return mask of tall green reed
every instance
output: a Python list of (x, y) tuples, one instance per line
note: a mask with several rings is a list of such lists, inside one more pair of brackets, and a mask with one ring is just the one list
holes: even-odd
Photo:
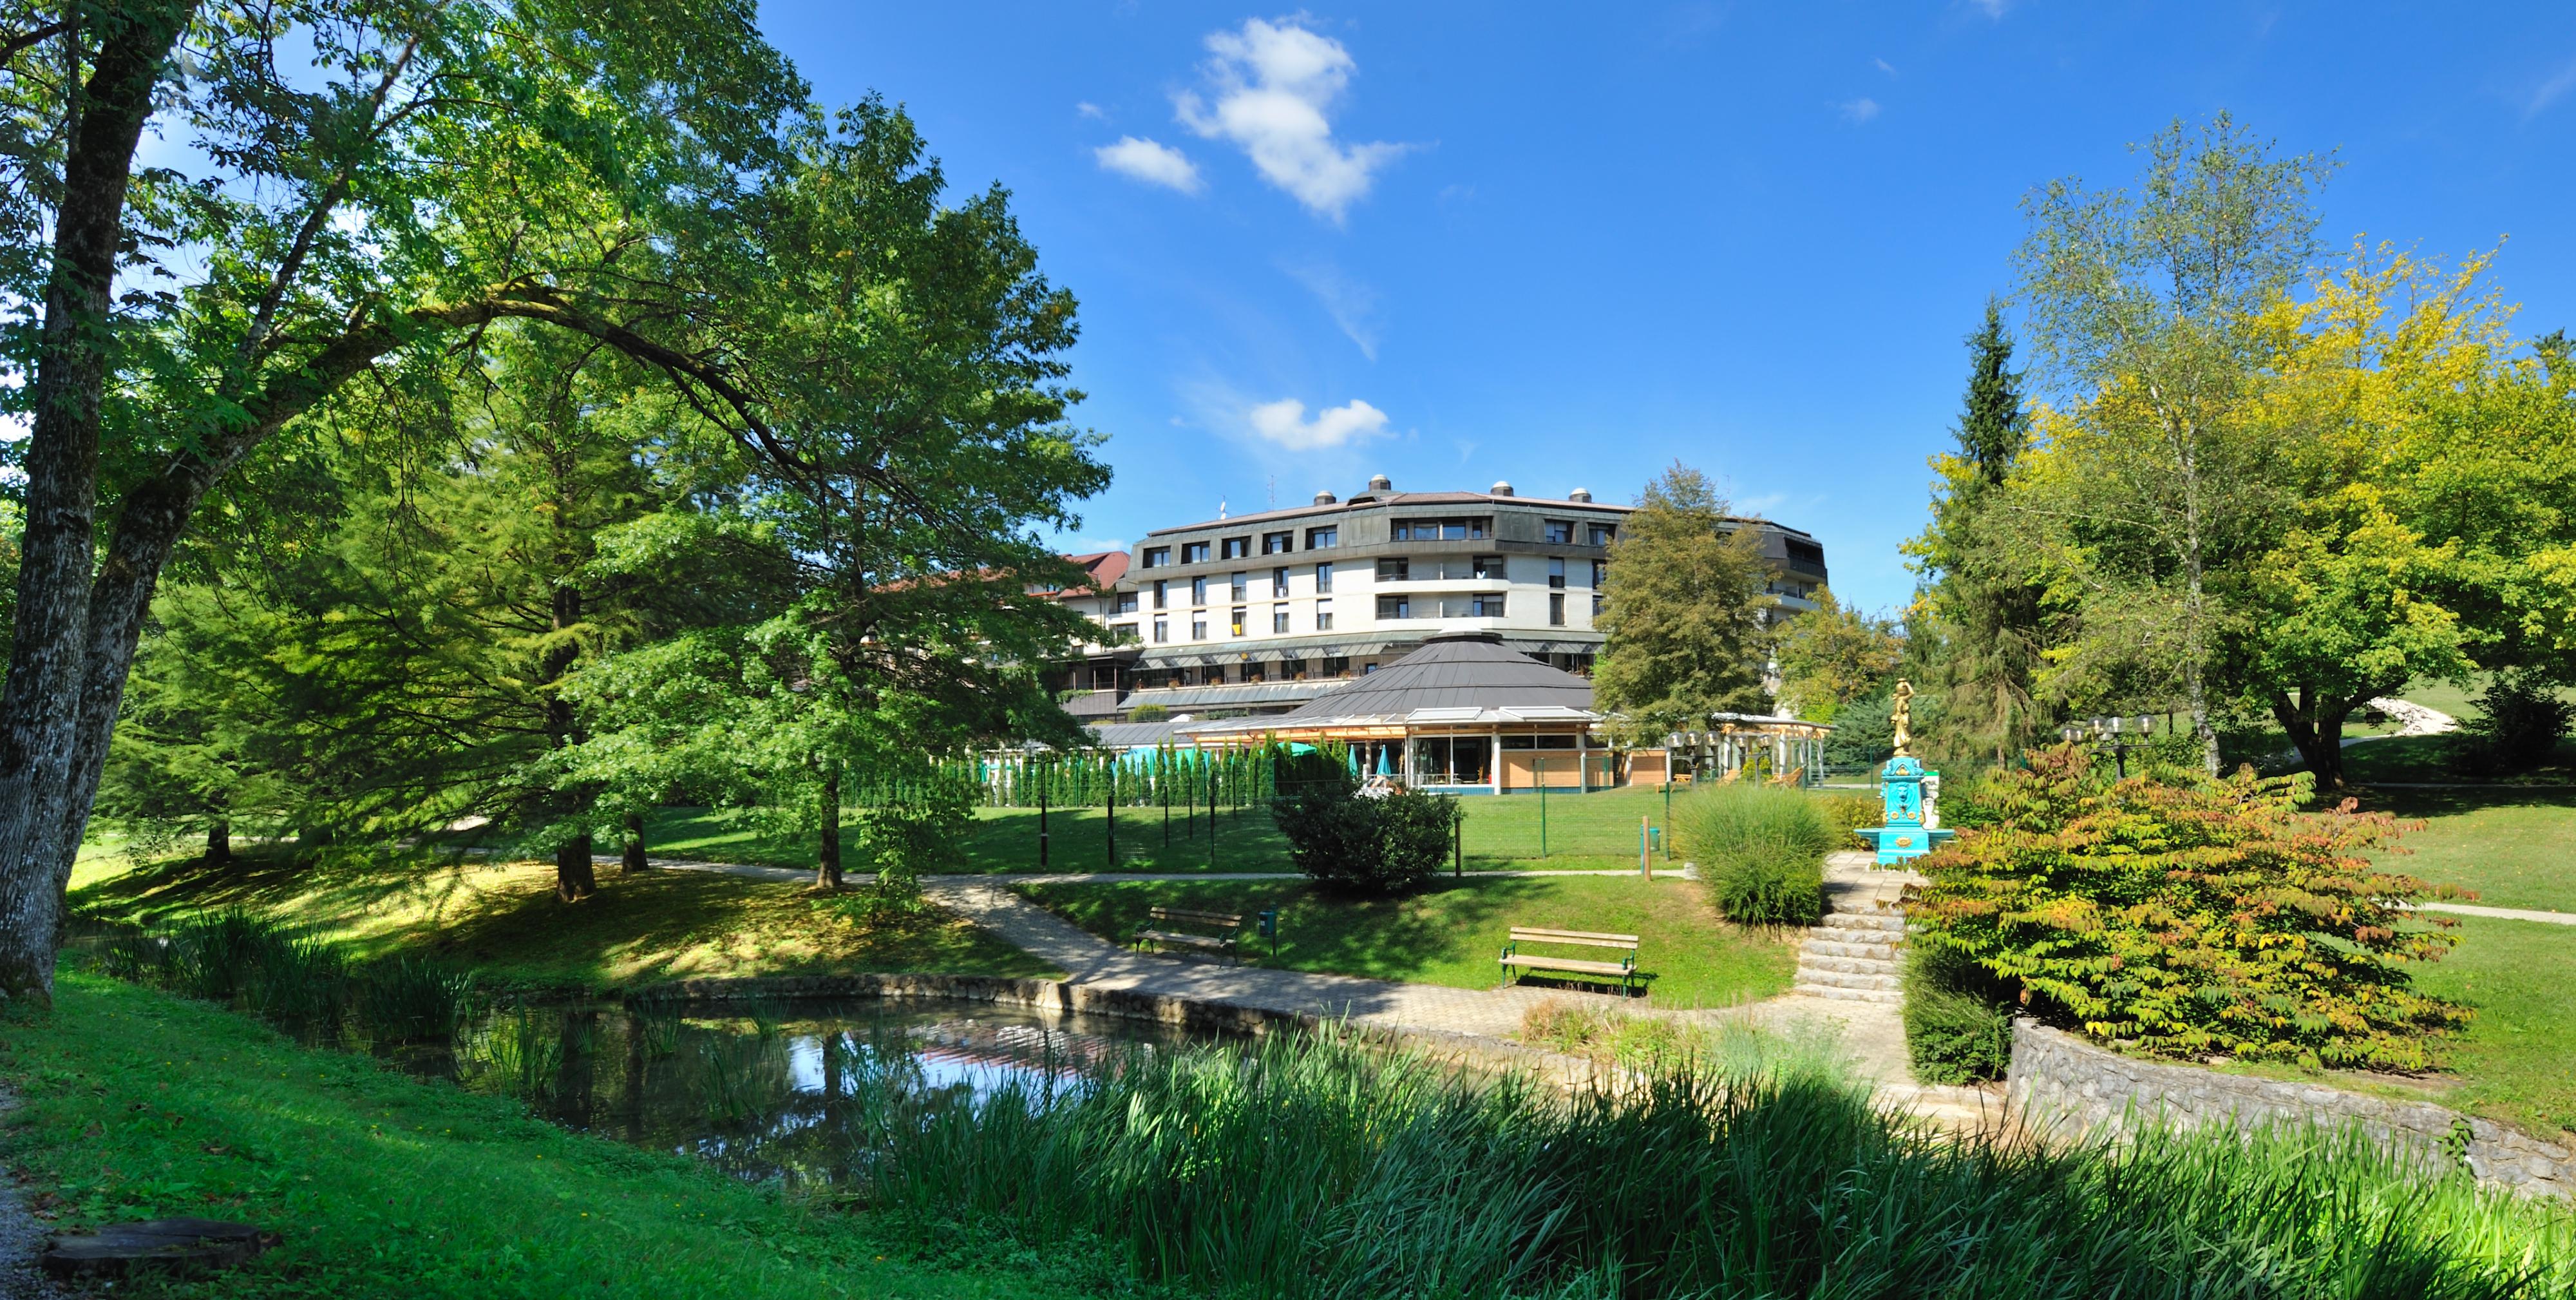
[(1742, 1042), (1620, 1090), (1558, 1096), (1512, 1078), (1481, 1078), (1336, 1034), (1137, 1056), (1051, 1097), (1010, 1087), (890, 1126), (866, 1191), (873, 1202), (922, 1216), (997, 1220), (1034, 1239), (1090, 1234), (1118, 1245), (1143, 1277), (1250, 1294), (1327, 1297), (1699, 1296), (1703, 1295), (2301, 1297), (2556, 1295), (2576, 1289), (2576, 1221), (2562, 1208), (2511, 1200), (2452, 1171), (2425, 1170), (2354, 1135), (2300, 1131), (2151, 1133), (2121, 1145), (2050, 1146), (1939, 1136), (1874, 1110), (1867, 1094), (1800, 1052), (1764, 1054)]

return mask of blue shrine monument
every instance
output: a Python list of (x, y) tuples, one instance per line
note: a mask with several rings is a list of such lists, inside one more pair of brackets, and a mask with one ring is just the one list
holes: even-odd
[(1919, 760), (1907, 752), (1910, 745), (1910, 700), (1913, 692), (1909, 682), (1898, 682), (1893, 712), (1893, 755), (1883, 766), (1880, 773), (1883, 793), (1883, 825), (1853, 831), (1871, 843), (1879, 866), (1891, 866), (1928, 853), (1956, 832), (1937, 827), (1932, 800), (1927, 794), (1927, 777), (1937, 784), (1937, 774), (1928, 773)]

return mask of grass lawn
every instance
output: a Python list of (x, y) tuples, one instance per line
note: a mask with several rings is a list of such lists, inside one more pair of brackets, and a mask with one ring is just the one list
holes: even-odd
[(2576, 928), (2546, 923), (2461, 916), (2458, 946), (2443, 960), (2416, 971), (2418, 988), (2475, 1005), (2478, 1011), (2452, 1064), (2462, 1082), (2442, 1102), (2519, 1125), (2537, 1134), (2563, 1141), (2576, 1132), (2576, 1005), (2567, 994), (2576, 984)]
[[(1463, 854), (1468, 869), (1618, 869), (1636, 867), (1641, 817), (1662, 828), (1666, 801), (1660, 787), (1632, 787), (1586, 794), (1464, 796)], [(1157, 873), (1293, 870), (1286, 843), (1262, 808), (1225, 809), (1217, 819), (1213, 855), (1204, 811), (1193, 818), (1174, 808), (1167, 848), (1161, 808), (1123, 807), (1117, 811), (1116, 857), (1110, 855), (1107, 818), (1099, 807), (1049, 810), (1047, 871), (1129, 871)], [(650, 851), (685, 859), (749, 862), (811, 869), (815, 857), (810, 843), (767, 839), (706, 809), (667, 808), (647, 823)], [(1039, 817), (1035, 809), (980, 808), (972, 831), (960, 846), (963, 870), (973, 872), (1037, 872)], [(844, 842), (855, 851), (855, 830), (844, 830)]]
[[(531, 1117), (515, 1102), (404, 1078), (363, 1057), (298, 1048), (250, 1018), (127, 984), (66, 972), (52, 1016), (6, 1024), (0, 1068), (25, 1103), (8, 1116), (0, 1147), (58, 1229), (180, 1215), (248, 1221), (282, 1232), (284, 1242), (247, 1268), (188, 1285), (132, 1285), (137, 1294), (238, 1297), (377, 1296), (433, 1297), (708, 1296), (802, 1300), (835, 1296), (982, 1297), (1085, 1294), (1110, 1274), (1065, 1255), (958, 1243), (952, 1234), (899, 1234), (880, 1220), (801, 1208), (685, 1159), (570, 1133)], [(904, 1240), (939, 1241), (952, 1260), (928, 1261)]]
[(1052, 971), (984, 931), (934, 912), (862, 926), (855, 918), (856, 897), (814, 895), (804, 886), (696, 872), (663, 871), (627, 876), (607, 868), (596, 896), (569, 906), (554, 899), (552, 865), (388, 863), (355, 870), (294, 865), (281, 855), (247, 854), (218, 869), (190, 859), (157, 864), (92, 881), (73, 893), (73, 906), (88, 915), (147, 922), (181, 913), (238, 906), (349, 944), (361, 955), (414, 954), (469, 967), (502, 984), (604, 989), (678, 978), (888, 971), (1047, 975)]
[(1732, 926), (1715, 918), (1698, 884), (1678, 878), (1520, 878), (1438, 882), (1420, 894), (1393, 900), (1355, 900), (1323, 894), (1305, 881), (1156, 881), (1022, 884), (1019, 892), (1096, 935), (1123, 943), (1155, 904), (1250, 915), (1269, 907), (1281, 910), (1279, 953), (1247, 935), (1242, 947), (1250, 964), (1469, 988), (1493, 988), (1499, 983), (1498, 953), (1512, 924), (1638, 934), (1653, 1005), (1664, 1007), (1718, 1006), (1782, 993), (1792, 981), (1797, 931), (1784, 936)]
[[(2384, 866), (2432, 881), (2458, 884), (2477, 891), (2479, 905), (2576, 912), (2576, 791), (2497, 789), (2390, 790), (2373, 793), (2364, 806), (2427, 822), (2426, 828), (2406, 834), (2396, 843), (2411, 852), (2381, 853)], [(2566, 936), (2571, 947), (2576, 947), (2576, 930)]]

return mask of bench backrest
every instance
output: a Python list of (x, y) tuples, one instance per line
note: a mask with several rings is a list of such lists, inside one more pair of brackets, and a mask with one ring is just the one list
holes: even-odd
[(1515, 926), (1510, 931), (1510, 941), (1516, 944), (1525, 942), (1576, 945), (1622, 949), (1634, 952), (1639, 947), (1639, 936), (1634, 935), (1538, 928)]
[(1158, 922), (1182, 922), (1228, 928), (1239, 928), (1244, 921), (1240, 914), (1224, 914), (1188, 909), (1166, 907), (1157, 905), (1149, 908), (1149, 919)]

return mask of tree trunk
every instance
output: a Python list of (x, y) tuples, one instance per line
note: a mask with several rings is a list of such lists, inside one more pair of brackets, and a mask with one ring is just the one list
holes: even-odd
[(73, 97), (31, 398), (18, 598), (8, 674), (0, 693), (0, 997), (49, 1005), (63, 897), (89, 803), (75, 797), (95, 542), (101, 402), (109, 364), (111, 295), (135, 148), (152, 107), (154, 83), (193, 6), (163, 3), (89, 10), (98, 42), (89, 79)]
[(840, 838), (841, 764), (835, 759), (826, 762), (821, 805), (817, 887), (837, 892), (843, 887), (843, 867)]
[(208, 864), (217, 865), (228, 863), (232, 857), (229, 833), (229, 821), (220, 818), (213, 821), (208, 829), (204, 859)]
[(2344, 787), (2344, 754), (2340, 733), (2353, 708), (2369, 695), (2348, 698), (2314, 697), (2309, 689), (2302, 686), (2295, 701), (2287, 693), (2275, 692), (2271, 702), (2272, 711), (2315, 779), (2317, 791), (2339, 791)]
[(566, 902), (578, 901), (595, 893), (597, 888), (592, 838), (584, 833), (558, 846), (555, 852), (559, 900)]
[(624, 819), (625, 833), (622, 846), (621, 873), (634, 873), (648, 870), (650, 866), (643, 831), (643, 820), (640, 814), (629, 812)]

